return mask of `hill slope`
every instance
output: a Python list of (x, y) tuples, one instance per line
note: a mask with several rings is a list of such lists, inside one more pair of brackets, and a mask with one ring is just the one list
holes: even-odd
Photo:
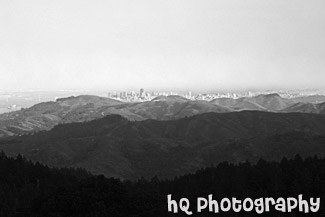
[(50, 102), (40, 103), (26, 109), (0, 115), (0, 137), (34, 131), (47, 130), (60, 123), (78, 122), (82, 122), (102, 117), (102, 114), (97, 112), (98, 109), (104, 106), (110, 106), (122, 104), (122, 102), (107, 98), (94, 96), (82, 95), (82, 96), (59, 99), (55, 102)]
[(220, 114), (216, 113), (208, 113), (182, 119), (165, 121), (147, 120), (136, 122), (131, 122), (121, 116), (113, 115), (85, 123), (74, 123), (59, 125), (47, 132), (39, 132), (32, 136), (25, 136), (5, 138), (0, 141), (0, 148), (10, 155), (21, 153), (31, 160), (41, 162), (51, 166), (63, 166), (82, 167), (96, 174), (103, 174), (116, 177), (134, 179), (142, 176), (149, 177), (156, 175), (163, 177), (172, 177), (193, 171), (201, 167), (217, 163), (225, 160), (233, 162), (238, 162), (248, 160), (254, 161), (261, 157), (268, 159), (278, 159), (284, 156), (292, 156), (298, 153), (305, 155), (321, 154), (325, 153), (325, 116), (313, 114), (294, 113), (290, 114), (247, 111), (241, 112)]
[(29, 108), (14, 112), (0, 115), (0, 137), (10, 136), (43, 130), (48, 130), (61, 123), (84, 122), (100, 118), (112, 114), (118, 114), (130, 120), (156, 119), (163, 120), (174, 119), (209, 112), (227, 112), (231, 111), (230, 109), (215, 105), (208, 102), (196, 101), (191, 101), (181, 97), (176, 96), (158, 97), (151, 101), (136, 103), (125, 103), (108, 98), (84, 95), (82, 96), (59, 99), (55, 102), (49, 102), (37, 104)]
[(293, 105), (288, 107), (288, 108), (283, 109), (282, 112), (294, 112), (307, 113), (324, 114), (325, 114), (325, 103), (314, 104), (312, 103), (304, 103), (298, 102), (300, 103), (293, 104)]
[(150, 101), (130, 103), (126, 103), (111, 99), (102, 97), (84, 95), (82, 96), (59, 99), (55, 102), (40, 103), (29, 108), (18, 111), (0, 115), (0, 138), (13, 135), (33, 133), (38, 131), (51, 129), (58, 124), (80, 122), (85, 122), (101, 118), (107, 115), (117, 114), (133, 121), (139, 121), (148, 119), (163, 120), (172, 120), (210, 112), (220, 113), (224, 113), (247, 110), (252, 110), (274, 112), (295, 112), (325, 114), (325, 103), (316, 104), (296, 101), (283, 98), (276, 94), (270, 94), (268, 95), (261, 95), (250, 98), (228, 99), (224, 98), (216, 99), (210, 102), (199, 100), (192, 101), (180, 96), (160, 96)]
[(281, 97), (277, 94), (269, 94), (265, 95), (260, 95), (253, 97), (245, 97), (237, 99), (229, 99), (225, 98), (215, 99), (210, 102), (221, 106), (225, 106), (238, 111), (243, 110), (251, 110), (270, 111), (274, 112), (282, 110), (295, 103), (295, 102), (290, 99), (283, 98)]

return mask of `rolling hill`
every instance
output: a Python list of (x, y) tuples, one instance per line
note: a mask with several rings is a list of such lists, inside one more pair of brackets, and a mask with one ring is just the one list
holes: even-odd
[(252, 110), (267, 111), (276, 112), (282, 110), (295, 103), (293, 100), (280, 97), (278, 94), (269, 94), (263, 95), (264, 94), (253, 97), (246, 97), (235, 99), (221, 98), (212, 100), (211, 103), (216, 104), (220, 106), (225, 106), (229, 108), (237, 111), (246, 110)]
[(0, 137), (10, 136), (20, 134), (25, 134), (31, 132), (35, 132), (43, 130), (48, 130), (61, 123), (84, 122), (101, 118), (107, 115), (114, 114), (118, 114), (130, 120), (139, 120), (150, 119), (165, 120), (174, 119), (210, 112), (230, 112), (230, 109), (203, 101), (191, 101), (178, 96), (158, 97), (150, 101), (135, 103), (125, 103), (108, 98), (86, 95), (75, 97), (63, 98), (53, 102), (49, 102), (37, 104), (29, 108), (18, 111), (0, 115)]
[(207, 113), (181, 119), (162, 121), (156, 120), (130, 121), (118, 115), (110, 115), (103, 118), (84, 123), (78, 123), (60, 124), (49, 131), (39, 132), (32, 135), (25, 135), (0, 139), (0, 149), (4, 150), (6, 154), (12, 156), (20, 153), (29, 159), (41, 162), (51, 166), (68, 167), (82, 167), (93, 173), (117, 177), (124, 179), (133, 179), (157, 175), (161, 177), (173, 177), (178, 175), (192, 172), (199, 168), (219, 163), (226, 160), (232, 162), (241, 162), (246, 160), (255, 161), (262, 157), (269, 160), (277, 160), (285, 156), (292, 156), (296, 154), (307, 155), (325, 155), (325, 116), (315, 114), (293, 113), (277, 113), (253, 111), (244, 111), (223, 114), (215, 113)]
[(309, 113), (321, 114), (325, 114), (325, 105), (324, 101), (323, 103), (316, 104), (310, 103), (304, 103), (298, 102), (300, 103), (293, 104), (293, 105), (288, 107), (288, 108), (283, 109), (282, 112), (288, 112), (288, 113), (292, 112)]
[[(85, 122), (98, 119), (109, 115), (116, 114), (126, 118), (132, 121), (139, 121), (148, 119), (161, 120), (169, 120), (178, 119), (211, 112), (218, 113), (224, 113), (248, 110), (289, 113), (293, 112), (325, 114), (325, 104), (321, 103), (317, 104), (308, 102), (297, 102), (298, 99), (290, 99), (282, 98), (277, 94), (269, 94), (267, 95), (261, 95), (254, 97), (247, 97), (236, 99), (221, 98), (213, 100), (209, 102), (201, 100), (191, 100), (178, 96), (159, 96), (150, 101), (127, 103), (103, 97), (84, 95), (59, 99), (54, 102), (49, 102), (37, 104), (29, 108), (13, 112), (0, 115), (0, 138), (3, 137), (24, 134), (33, 133), (44, 130), (51, 130), (55, 125), (66, 123)], [(317, 100), (321, 99), (318, 95), (314, 98), (310, 97), (307, 101)]]
[(0, 115), (0, 137), (8, 136), (12, 135), (51, 129), (54, 126), (60, 123), (78, 122), (82, 122), (102, 117), (102, 114), (97, 112), (98, 109), (104, 106), (112, 106), (122, 104), (122, 102), (107, 98), (94, 96), (82, 95), (82, 96), (59, 99), (54, 102), (39, 103), (29, 108), (13, 112)]

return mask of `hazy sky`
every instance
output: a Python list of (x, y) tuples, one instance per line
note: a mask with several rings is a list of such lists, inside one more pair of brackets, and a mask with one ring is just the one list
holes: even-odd
[(181, 89), (203, 91), (226, 89), (257, 89), (324, 87), (325, 81), (325, 0), (139, 0), (0, 0), (0, 90), (37, 89), (105, 89), (109, 90), (120, 89), (154, 89), (177, 90)]

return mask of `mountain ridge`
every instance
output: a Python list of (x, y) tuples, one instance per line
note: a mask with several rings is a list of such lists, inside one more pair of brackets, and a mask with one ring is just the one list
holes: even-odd
[(0, 139), (0, 149), (10, 156), (14, 156), (19, 153), (34, 161), (39, 161), (49, 166), (62, 167), (79, 167), (84, 168), (95, 174), (101, 174), (126, 179), (136, 179), (142, 177), (151, 177), (155, 175), (162, 177), (172, 177), (194, 171), (201, 167), (208, 166), (226, 160), (230, 162), (241, 162), (246, 160), (255, 161), (260, 157), (272, 160), (295, 154), (310, 155), (325, 153), (324, 143), (325, 139), (325, 116), (317, 114), (295, 113), (278, 113), (255, 111), (243, 111), (219, 114), (212, 112), (174, 120), (155, 120), (131, 121), (119, 115), (110, 115), (103, 118), (83, 123), (71, 123), (58, 125), (49, 131), (44, 131), (29, 135), (16, 136)]
[[(250, 110), (285, 113), (299, 112), (308, 113), (325, 114), (325, 103), (320, 103), (298, 102), (293, 99), (286, 99), (281, 97), (277, 94), (270, 94), (266, 95), (259, 95), (255, 97), (247, 97), (235, 99), (227, 98), (216, 99), (209, 102), (201, 100), (190, 100), (180, 96), (159, 96), (150, 101), (127, 103), (108, 98), (88, 95), (84, 95), (59, 99), (54, 102), (46, 102), (37, 104), (29, 108), (13, 112), (0, 115), (0, 138), (2, 137), (32, 133), (44, 130), (50, 130), (55, 126), (62, 123), (85, 122), (101, 118), (107, 115), (117, 114), (127, 118), (128, 120), (139, 121), (147, 119), (166, 120), (178, 119), (195, 115), (212, 112), (219, 113), (223, 113), (236, 112)], [(314, 97), (319, 100), (319, 95)]]

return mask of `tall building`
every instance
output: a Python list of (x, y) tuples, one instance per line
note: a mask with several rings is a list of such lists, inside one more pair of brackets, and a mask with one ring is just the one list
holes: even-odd
[(188, 93), (188, 98), (191, 99), (192, 98), (192, 94), (190, 90)]
[(144, 89), (142, 88), (141, 87), (139, 95), (140, 97), (144, 97)]

